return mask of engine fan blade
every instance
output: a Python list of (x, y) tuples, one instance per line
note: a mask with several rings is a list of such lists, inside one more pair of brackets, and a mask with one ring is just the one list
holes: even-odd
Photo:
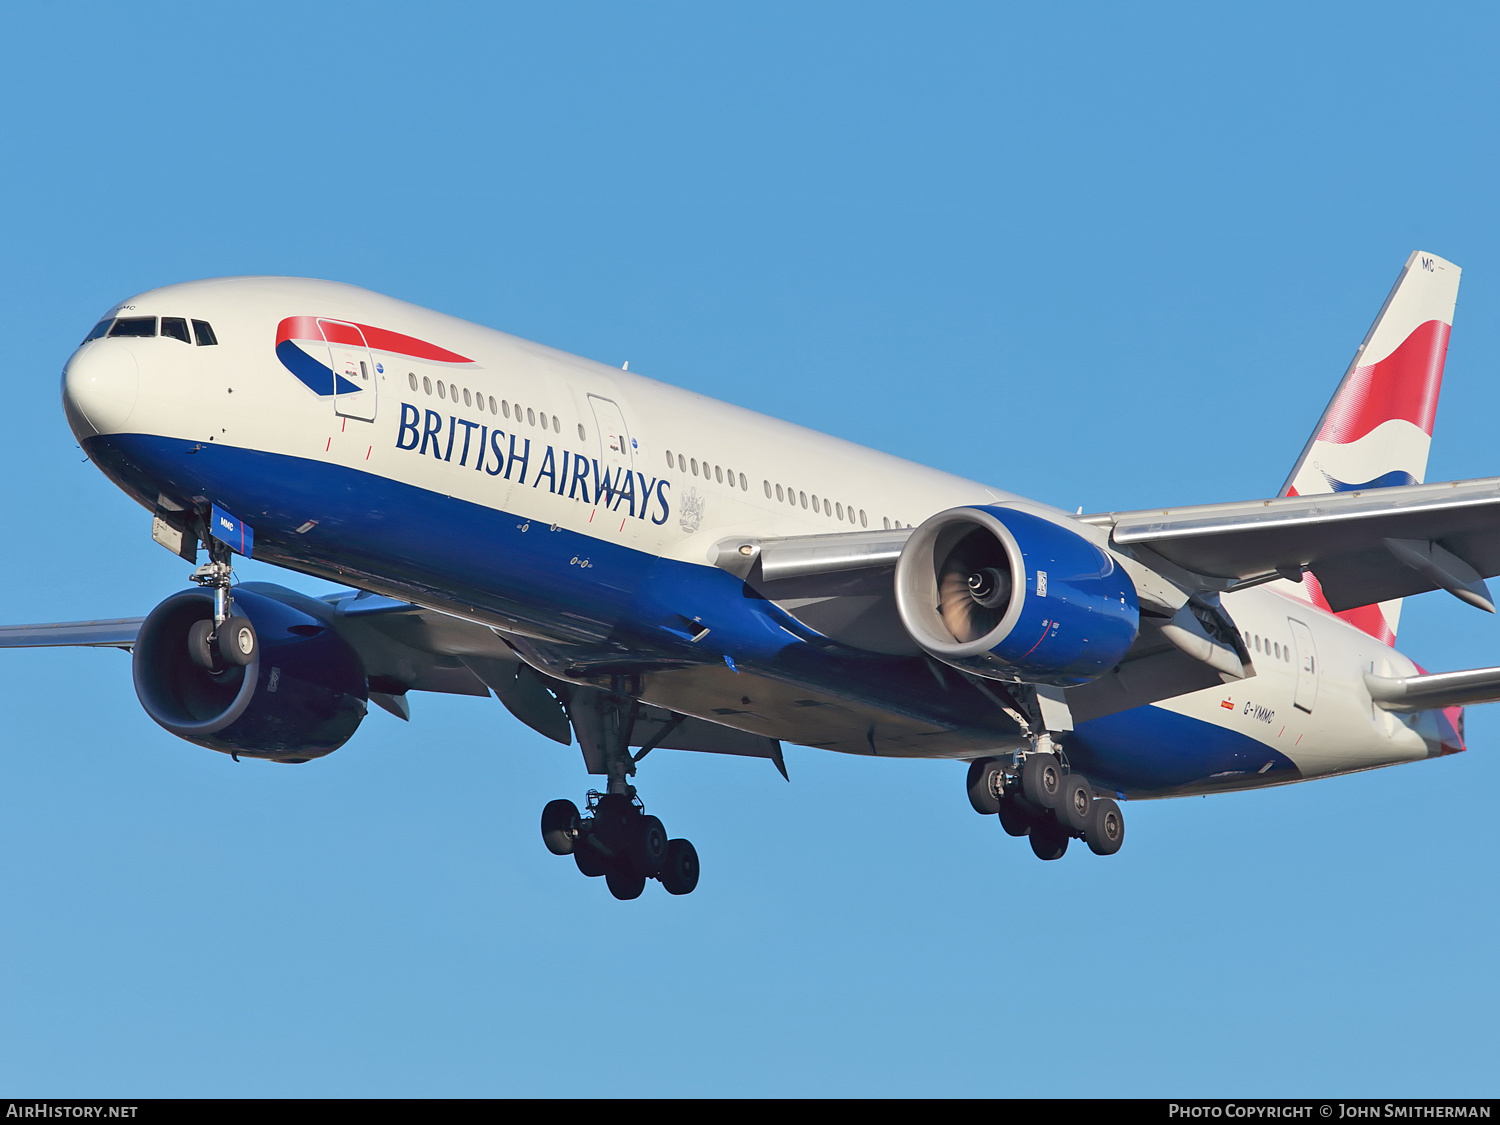
[(958, 643), (968, 643), (979, 639), (995, 629), (1003, 618), (1008, 607), (1009, 596), (1000, 597), (999, 604), (984, 605), (976, 593), (976, 587), (993, 589), (993, 582), (987, 587), (979, 578), (986, 570), (996, 572), (1008, 583), (1009, 565), (1002, 546), (984, 529), (976, 529), (957, 543), (942, 564), (938, 577), (939, 613), (947, 629)]

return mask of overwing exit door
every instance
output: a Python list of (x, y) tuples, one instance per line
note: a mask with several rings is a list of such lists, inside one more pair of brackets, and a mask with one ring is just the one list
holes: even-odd
[(334, 374), (334, 402), (336, 415), (356, 419), (374, 421), (378, 401), (375, 364), (361, 329), (355, 324), (319, 318), (318, 325), (329, 350), (331, 368)]

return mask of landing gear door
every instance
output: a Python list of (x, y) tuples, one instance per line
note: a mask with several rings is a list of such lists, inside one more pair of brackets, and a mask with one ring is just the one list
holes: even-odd
[(626, 485), (626, 475), (634, 471), (634, 445), (619, 406), (614, 401), (589, 394), (588, 399), (594, 415), (598, 432), (600, 452), (598, 461), (600, 473), (608, 472), (612, 487), (618, 490)]
[(1288, 623), (1293, 637), (1297, 664), (1294, 707), (1311, 714), (1316, 699), (1318, 684), (1318, 667), (1313, 634), (1309, 627), (1300, 621), (1288, 618)]
[(329, 350), (331, 367), (334, 374), (335, 412), (338, 416), (370, 421), (375, 420), (377, 403), (377, 384), (375, 364), (362, 332), (356, 324), (319, 318), (318, 324)]

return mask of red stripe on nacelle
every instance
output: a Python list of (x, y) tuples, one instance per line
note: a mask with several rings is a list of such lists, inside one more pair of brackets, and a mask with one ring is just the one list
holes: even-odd
[(1358, 440), (1386, 421), (1397, 418), (1407, 419), (1431, 437), (1451, 326), (1434, 319), (1417, 327), (1390, 355), (1374, 364), (1357, 367), (1340, 389), (1317, 436), (1317, 440), (1345, 444)]
[(360, 347), (366, 344), (372, 349), (430, 361), (452, 363), (473, 363), (471, 359), (449, 350), (408, 335), (367, 325), (329, 320), (311, 316), (295, 316), (283, 319), (278, 326), (276, 340), (277, 345), (288, 340), (325, 340), (331, 343)]

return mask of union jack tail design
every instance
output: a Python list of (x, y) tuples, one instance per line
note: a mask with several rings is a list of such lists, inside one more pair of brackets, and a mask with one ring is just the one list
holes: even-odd
[[(1461, 271), (1458, 267), (1432, 254), (1414, 252), (1408, 260), (1279, 495), (1310, 495), (1423, 483)], [(1394, 643), (1402, 601), (1398, 599), (1342, 612), (1341, 617), (1387, 644)], [(1303, 577), (1302, 595), (1322, 608), (1329, 608), (1315, 577), (1310, 572)]]

